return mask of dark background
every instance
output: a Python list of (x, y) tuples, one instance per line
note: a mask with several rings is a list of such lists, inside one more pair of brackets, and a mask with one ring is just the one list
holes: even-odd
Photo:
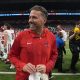
[[(80, 9), (80, 1), (78, 0), (54, 0), (54, 3), (52, 0), (50, 1), (51, 0), (48, 1), (46, 0), (46, 3), (45, 0), (41, 1), (42, 0), (34, 0), (36, 1), (30, 0), (28, 1), (24, 0), (20, 1), (22, 0), (0, 0), (0, 11), (3, 10), (11, 10), (9, 9), (14, 10), (27, 10), (34, 5), (37, 4), (41, 5), (48, 9), (70, 9), (75, 10), (76, 9)], [(40, 2), (39, 3), (39, 1), (40, 1)]]
[[(65, 10), (70, 11), (74, 11), (75, 13), (76, 10), (80, 10), (80, 0), (34, 0), (36, 1), (32, 0), (0, 0), (0, 13), (7, 13), (20, 12), (29, 11), (30, 8), (35, 5), (40, 5), (45, 7), (48, 11), (54, 10), (57, 11), (55, 10), (60, 10), (64, 11)], [(66, 15), (68, 16), (55, 16), (57, 15), (53, 16), (55, 15), (50, 15), (48, 18), (49, 21), (47, 22), (53, 23), (57, 23), (61, 22), (62, 19), (64, 24), (66, 22), (68, 22), (65, 20), (70, 20), (71, 22), (69, 23), (73, 22), (72, 23), (76, 22), (73, 20), (80, 20), (80, 16), (76, 16), (78, 15), (74, 16), (74, 15), (70, 16)], [(9, 17), (5, 16), (7, 17), (3, 16), (5, 17), (0, 17), (0, 24), (3, 24), (1, 23), (8, 21), (6, 22), (14, 23), (15, 22), (17, 24), (21, 24), (19, 23), (24, 24), (27, 22), (28, 18), (28, 16), (11, 16)]]

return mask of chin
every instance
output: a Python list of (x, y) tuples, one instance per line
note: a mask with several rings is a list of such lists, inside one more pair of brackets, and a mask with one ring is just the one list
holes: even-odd
[(36, 28), (34, 27), (30, 27), (31, 30), (36, 30)]
[(32, 30), (36, 30), (36, 27), (32, 25), (30, 25), (30, 29)]

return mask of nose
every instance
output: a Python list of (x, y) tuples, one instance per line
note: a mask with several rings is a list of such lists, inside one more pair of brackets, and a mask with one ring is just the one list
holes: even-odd
[(33, 22), (33, 19), (30, 17), (28, 22), (31, 23)]

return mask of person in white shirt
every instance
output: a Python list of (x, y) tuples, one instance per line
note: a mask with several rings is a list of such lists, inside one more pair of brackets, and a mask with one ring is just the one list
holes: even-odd
[[(11, 48), (13, 41), (13, 37), (11, 27), (11, 25), (7, 23), (6, 22), (3, 26), (4, 32), (3, 31), (4, 37), (4, 46), (6, 50), (7, 56)], [(10, 69), (15, 67), (11, 64)], [(7, 62), (9, 60), (7, 57)]]
[(4, 37), (4, 47), (5, 47), (7, 51), (7, 55), (11, 47), (12, 41), (12, 36), (10, 28), (10, 25), (6, 23), (6, 25), (5, 23), (3, 27), (4, 29), (4, 33), (3, 31)]
[(0, 59), (4, 58), (3, 57), (3, 53), (4, 49), (2, 42), (2, 29), (0, 27)]
[(12, 45), (16, 36), (15, 35), (14, 28), (11, 27), (10, 29), (12, 37), (12, 41), (11, 45)]
[(66, 31), (62, 28), (62, 25), (57, 25), (57, 30), (61, 32), (62, 32), (63, 35), (62, 40), (64, 41), (64, 45), (63, 50), (64, 54), (66, 54), (65, 45), (66, 45), (67, 37), (68, 36)]

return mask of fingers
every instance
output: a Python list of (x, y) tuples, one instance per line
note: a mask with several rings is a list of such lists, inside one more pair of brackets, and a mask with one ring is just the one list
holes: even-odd
[(29, 74), (36, 72), (36, 70), (35, 65), (33, 65), (30, 63), (26, 64), (23, 68), (23, 71), (26, 72), (31, 73)]
[(37, 72), (36, 71), (35, 65), (32, 65), (30, 62), (27, 66), (29, 69), (30, 70), (33, 72)]
[(23, 68), (23, 71), (26, 72), (31, 73), (29, 74), (37, 72), (45, 73), (46, 71), (46, 66), (42, 64), (40, 64), (35, 67), (36, 66), (30, 63), (26, 64)]
[(38, 64), (36, 68), (37, 72), (45, 73), (46, 71), (46, 66), (41, 64), (39, 66)]

